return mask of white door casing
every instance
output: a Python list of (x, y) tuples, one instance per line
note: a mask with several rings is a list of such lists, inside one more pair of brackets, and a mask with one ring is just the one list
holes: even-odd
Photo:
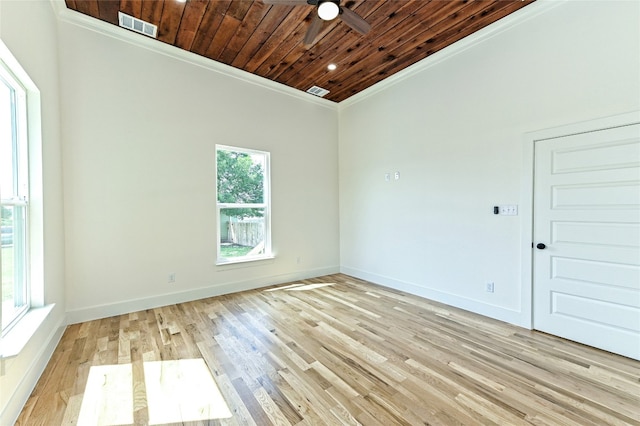
[[(640, 359), (640, 123), (535, 140), (535, 154), (533, 204), (534, 225), (533, 230), (533, 325), (536, 329), (636, 359)], [(539, 244), (544, 244), (546, 248), (535, 248)]]

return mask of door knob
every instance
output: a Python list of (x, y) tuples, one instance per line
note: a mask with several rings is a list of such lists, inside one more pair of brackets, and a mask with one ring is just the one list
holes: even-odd
[(538, 249), (542, 250), (546, 248), (546, 245), (543, 243), (539, 243), (536, 245), (537, 249)]

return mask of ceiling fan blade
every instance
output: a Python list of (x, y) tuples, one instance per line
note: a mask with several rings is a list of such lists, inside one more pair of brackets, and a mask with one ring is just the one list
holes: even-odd
[(320, 31), (321, 27), (322, 27), (323, 21), (318, 15), (314, 11), (312, 21), (304, 38), (304, 45), (311, 45), (314, 41)]
[(341, 7), (339, 16), (342, 21), (348, 25), (353, 29), (363, 35), (367, 34), (372, 26), (356, 13), (349, 9), (345, 7)]
[(293, 6), (300, 5), (308, 5), (307, 0), (263, 0), (261, 1), (265, 4), (274, 5), (289, 5)]

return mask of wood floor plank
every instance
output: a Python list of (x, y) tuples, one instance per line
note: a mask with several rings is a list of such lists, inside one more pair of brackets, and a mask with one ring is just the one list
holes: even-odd
[[(640, 425), (640, 362), (541, 333), (527, 330), (341, 274), (335, 274), (270, 287), (157, 308), (69, 326), (18, 419), (18, 425), (40, 425), (77, 424), (83, 404), (91, 404), (87, 382), (93, 368), (130, 367), (129, 383), (112, 383), (115, 389), (133, 395), (132, 417), (134, 424), (146, 425), (150, 420), (144, 365), (203, 359), (233, 416), (178, 423), (185, 425), (360, 425), (371, 426), (382, 425)], [(180, 387), (181, 374), (165, 375), (162, 385)]]

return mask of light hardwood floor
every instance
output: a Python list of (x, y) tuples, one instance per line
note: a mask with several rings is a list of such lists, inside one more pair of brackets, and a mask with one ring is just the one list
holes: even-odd
[[(640, 362), (540, 333), (534, 332), (339, 274), (280, 286), (190, 302), (69, 326), (17, 422), (21, 425), (93, 424), (125, 421), (134, 424), (286, 425), (518, 425), (525, 424), (548, 425), (640, 425)], [(224, 419), (225, 407), (217, 403), (215, 385), (189, 382), (210, 379), (209, 371), (232, 416)], [(218, 408), (198, 406), (203, 398)]]

